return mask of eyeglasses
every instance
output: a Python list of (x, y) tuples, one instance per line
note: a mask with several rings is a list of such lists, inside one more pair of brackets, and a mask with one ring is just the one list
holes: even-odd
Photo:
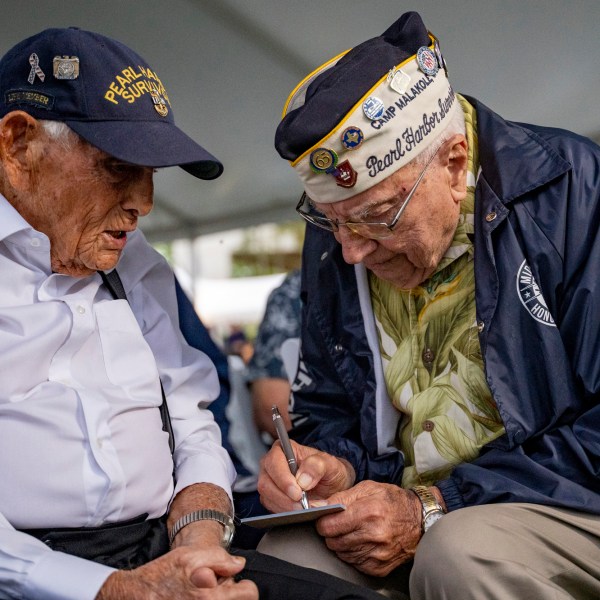
[(399, 221), (409, 202), (415, 193), (428, 168), (439, 150), (439, 146), (428, 160), (413, 186), (404, 200), (401, 204), (394, 218), (389, 223), (383, 222), (361, 222), (349, 221), (341, 222), (337, 220), (333, 220), (326, 217), (316, 209), (313, 202), (306, 193), (303, 193), (296, 208), (296, 212), (305, 220), (323, 229), (333, 232), (337, 232), (341, 226), (345, 226), (351, 231), (359, 236), (371, 239), (382, 239), (390, 236)]

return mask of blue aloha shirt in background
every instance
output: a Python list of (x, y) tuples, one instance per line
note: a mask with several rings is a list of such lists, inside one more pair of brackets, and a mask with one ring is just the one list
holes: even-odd
[(300, 290), (300, 270), (294, 270), (287, 275), (279, 287), (273, 290), (268, 298), (264, 317), (260, 325), (254, 344), (254, 352), (247, 369), (247, 378), (249, 382), (262, 378), (273, 378), (288, 379), (287, 375), (285, 370), (280, 351), (282, 343), (289, 338), (298, 338), (300, 334), (301, 311)]

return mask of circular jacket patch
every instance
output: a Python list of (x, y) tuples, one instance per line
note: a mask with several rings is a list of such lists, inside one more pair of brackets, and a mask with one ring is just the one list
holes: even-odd
[(526, 309), (535, 320), (545, 325), (552, 326), (556, 326), (554, 319), (550, 312), (529, 266), (524, 260), (517, 273), (516, 281), (517, 293), (521, 302)]

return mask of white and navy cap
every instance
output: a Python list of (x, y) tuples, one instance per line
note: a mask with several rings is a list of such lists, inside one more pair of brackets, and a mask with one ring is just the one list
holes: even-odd
[(413, 11), (404, 14), (381, 35), (335, 57), (317, 69), (298, 84), (286, 102), (283, 118), (276, 132), (275, 145), (279, 154), (290, 162), (302, 180), (307, 196), (321, 203), (333, 203), (352, 197), (372, 187), (409, 162), (433, 143), (451, 121), (450, 114), (456, 99), (447, 76), (447, 69), (437, 39), (427, 31), (420, 16)]
[(23, 110), (38, 119), (62, 121), (92, 145), (123, 161), (147, 167), (162, 167), (178, 165), (193, 175), (203, 179), (214, 179), (222, 173), (223, 167), (220, 161), (189, 137), (175, 125), (169, 96), (160, 78), (144, 59), (121, 43), (99, 34), (75, 28), (45, 30), (17, 44), (0, 59), (0, 118), (13, 110)]

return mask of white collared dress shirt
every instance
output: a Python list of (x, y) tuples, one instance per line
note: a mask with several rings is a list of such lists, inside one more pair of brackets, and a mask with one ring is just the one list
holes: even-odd
[[(48, 237), (32, 229), (0, 194), (0, 456), (0, 598), (38, 598), (46, 600), (91, 600), (113, 569), (53, 550), (38, 540), (16, 530), (29, 528), (90, 527), (131, 519), (147, 512), (150, 518), (163, 516), (174, 493), (195, 482), (211, 482), (230, 493), (235, 471), (221, 443), (220, 430), (206, 406), (217, 396), (219, 384), (214, 367), (206, 355), (186, 345), (179, 330), (173, 274), (165, 260), (147, 243), (140, 231), (130, 235), (118, 267), (129, 301), (112, 299), (98, 274), (80, 279), (51, 272)], [(165, 388), (175, 440), (175, 490), (172, 477), (172, 458), (158, 408), (161, 402), (159, 376)]]

